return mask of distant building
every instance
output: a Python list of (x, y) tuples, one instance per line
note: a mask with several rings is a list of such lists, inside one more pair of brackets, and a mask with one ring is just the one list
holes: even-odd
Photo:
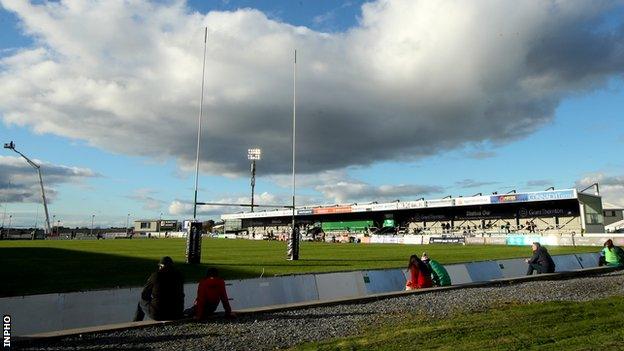
[(178, 231), (178, 220), (151, 219), (144, 219), (140, 220), (134, 220), (134, 233), (144, 233), (167, 232)]
[(620, 207), (613, 205), (609, 204), (605, 204), (603, 211), (604, 221), (605, 226), (620, 221), (624, 220), (624, 207)]

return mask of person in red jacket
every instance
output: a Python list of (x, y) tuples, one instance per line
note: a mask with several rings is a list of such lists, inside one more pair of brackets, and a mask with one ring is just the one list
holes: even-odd
[(412, 255), (409, 260), (408, 269), (409, 278), (407, 279), (406, 286), (406, 290), (411, 290), (423, 288), (427, 288), (432, 287), (431, 271), (426, 264), (419, 259), (416, 255)]
[(225, 287), (225, 281), (219, 277), (217, 268), (208, 268), (206, 277), (199, 282), (194, 314), (195, 318), (199, 320), (204, 320), (213, 313), (221, 302), (225, 311), (226, 317), (234, 317), (235, 315), (231, 309)]

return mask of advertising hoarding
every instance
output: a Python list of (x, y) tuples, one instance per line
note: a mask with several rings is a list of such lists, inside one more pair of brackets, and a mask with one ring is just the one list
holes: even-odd
[(455, 200), (450, 198), (448, 199), (443, 199), (427, 200), (426, 202), (426, 206), (429, 207), (447, 207), (454, 206)]
[(527, 201), (544, 201), (555, 200), (572, 199), (576, 198), (575, 192), (572, 188), (568, 190), (562, 190), (546, 191), (530, 193), (527, 193)]
[(398, 202), (397, 205), (397, 209), (401, 210), (402, 209), (413, 209), (422, 208), (426, 207), (426, 201), (424, 200), (420, 200), (416, 201), (410, 201)]
[(491, 203), (495, 204), (500, 203), (507, 203), (522, 202), (527, 201), (528, 197), (527, 198), (527, 194), (505, 194), (503, 195), (494, 195), (490, 196), (490, 199)]
[(393, 227), (395, 226), (395, 222), (394, 219), (385, 219), (383, 222), (383, 227)]
[(455, 205), (457, 206), (478, 205), (490, 204), (491, 203), (490, 196), (475, 196), (473, 197), (456, 198), (455, 201)]
[(314, 208), (312, 213), (317, 214), (325, 214), (346, 213), (350, 213), (351, 211), (351, 206), (350, 205), (346, 206), (325, 207)]
[(491, 203), (510, 203), (521, 202), (544, 201), (576, 199), (576, 194), (574, 189), (567, 189), (565, 190), (561, 190), (545, 191), (526, 193), (511, 194), (499, 195), (494, 195), (490, 196)]
[(375, 204), (371, 204), (370, 206), (373, 211), (379, 211), (396, 210), (397, 208), (397, 203), (395, 202), (391, 203), (387, 203)]
[(432, 244), (465, 244), (465, 237), (447, 237), (444, 236), (440, 237), (430, 237), (429, 239), (429, 243)]
[(365, 212), (372, 211), (372, 204), (362, 204), (360, 205), (352, 205), (351, 208), (351, 212)]

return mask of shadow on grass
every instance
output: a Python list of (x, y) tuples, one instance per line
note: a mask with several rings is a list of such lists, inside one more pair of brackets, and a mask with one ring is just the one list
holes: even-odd
[[(0, 297), (48, 293), (55, 293), (124, 287), (131, 287), (142, 286), (150, 274), (157, 269), (158, 260), (105, 253), (100, 253), (53, 248), (29, 247), (17, 247), (15, 248), (0, 248), (0, 267), (2, 267), (2, 284), (0, 284)], [(176, 261), (176, 267), (183, 273), (186, 282), (196, 282), (204, 276), (209, 263), (204, 263), (197, 265), (192, 265)], [(227, 265), (218, 265), (222, 276), (227, 279), (234, 278), (245, 278), (258, 276), (258, 269), (253, 270), (238, 268)]]
[[(0, 248), (0, 267), (3, 267), (3, 282), (0, 286), (0, 297), (50, 293), (57, 293), (125, 287), (139, 287), (143, 285), (150, 274), (157, 269), (158, 258), (127, 256), (120, 254), (45, 247), (13, 247), (9, 248)], [(263, 268), (280, 271), (267, 273), (273, 275), (278, 274), (289, 274), (318, 271), (340, 271), (356, 269), (354, 262), (392, 262), (392, 260), (350, 258), (328, 259), (303, 259), (294, 262), (286, 261), (282, 262), (276, 261), (260, 262), (251, 260), (247, 262), (203, 262), (197, 265), (185, 264), (183, 256), (171, 254), (178, 269), (183, 273), (186, 282), (197, 282), (204, 276), (208, 266), (218, 267), (221, 276), (225, 279), (235, 279), (256, 278), (260, 276)]]

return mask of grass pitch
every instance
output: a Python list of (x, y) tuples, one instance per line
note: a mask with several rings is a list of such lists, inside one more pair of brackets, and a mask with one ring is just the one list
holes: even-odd
[[(200, 265), (184, 265), (185, 243), (184, 239), (148, 239), (116, 240), (0, 241), (0, 266), (2, 270), (3, 281), (0, 287), (0, 296), (10, 296), (57, 292), (78, 291), (142, 285), (149, 274), (155, 270), (161, 256), (171, 256), (179, 269), (183, 272), (187, 281), (198, 281), (204, 274), (207, 266), (216, 266), (225, 279), (259, 277), (264, 271), (264, 276), (311, 272), (320, 272), (405, 267), (411, 254), (420, 255), (424, 251), (442, 263), (451, 263), (493, 259), (523, 257), (530, 256), (530, 247), (492, 246), (422, 245), (301, 243), (300, 261), (286, 261), (286, 244), (282, 242), (220, 239), (204, 239), (202, 245), (202, 260)], [(561, 254), (598, 251), (597, 247), (549, 247), (551, 254)]]
[(624, 350), (624, 301), (620, 296), (585, 302), (553, 302), (496, 306), (484, 312), (463, 314), (457, 314), (451, 318), (429, 321), (426, 316), (406, 315), (391, 321), (378, 323), (358, 336), (317, 343), (311, 343), (298, 346), (295, 350), (495, 350)]

